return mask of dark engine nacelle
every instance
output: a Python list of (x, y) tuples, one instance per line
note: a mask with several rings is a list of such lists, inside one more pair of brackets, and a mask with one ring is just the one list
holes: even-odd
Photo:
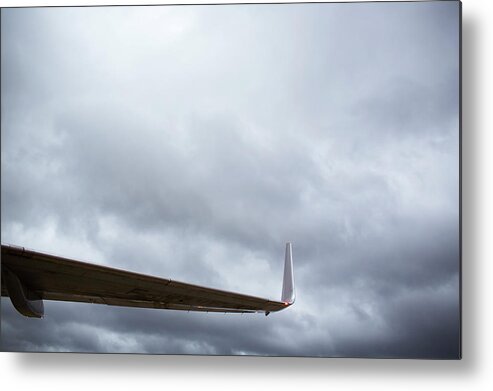
[(19, 313), (25, 316), (40, 318), (44, 315), (44, 306), (42, 298), (34, 292), (28, 289), (14, 273), (3, 267), (2, 274), (7, 291), (13, 305)]

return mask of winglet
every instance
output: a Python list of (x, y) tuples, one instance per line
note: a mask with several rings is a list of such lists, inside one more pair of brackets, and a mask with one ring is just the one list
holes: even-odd
[(283, 282), (281, 300), (287, 306), (293, 304), (295, 300), (294, 276), (293, 271), (292, 246), (289, 241), (286, 245), (285, 260)]

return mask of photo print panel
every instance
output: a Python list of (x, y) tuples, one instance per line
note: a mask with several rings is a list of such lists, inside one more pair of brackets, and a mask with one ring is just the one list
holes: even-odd
[(1, 13), (1, 350), (13, 352), (65, 352), (322, 357), (453, 359), (461, 358), (460, 125), (460, 61), (461, 3), (456, 1), (386, 2), (2, 8)]

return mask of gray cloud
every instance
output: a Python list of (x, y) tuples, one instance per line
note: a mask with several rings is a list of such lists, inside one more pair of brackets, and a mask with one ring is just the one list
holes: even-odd
[(164, 277), (274, 298), (280, 295), (284, 241), (294, 242), (297, 303), (286, 312), (264, 316), (185, 313), (67, 303), (46, 303), (46, 318), (41, 321), (23, 318), (14, 311), (8, 299), (2, 298), (2, 346), (3, 350), (127, 352), (181, 354), (231, 354), (451, 358), (459, 356), (459, 253), (458, 2), (426, 2), (422, 3), (265, 5), (178, 7), (39, 8), (2, 10), (2, 145), (1, 176), (2, 242)]

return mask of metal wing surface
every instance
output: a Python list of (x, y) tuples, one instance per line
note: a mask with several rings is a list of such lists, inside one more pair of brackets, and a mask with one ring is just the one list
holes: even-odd
[[(272, 312), (281, 310), (293, 303), (267, 299), (195, 285), (103, 266), (96, 265), (29, 250), (22, 247), (2, 245), (1, 251), (2, 277), (2, 296), (9, 296), (16, 309), (24, 315), (34, 317), (41, 317), (44, 313), (43, 300), (52, 300), (93, 303), (120, 306), (194, 311), (243, 313), (248, 312)], [(287, 253), (285, 267), (290, 263), (292, 270), (292, 261), (288, 262)], [(293, 284), (292, 277), (290, 277), (289, 286)], [(291, 247), (288, 243), (289, 252), (291, 258)], [(283, 284), (283, 293), (286, 288)]]

